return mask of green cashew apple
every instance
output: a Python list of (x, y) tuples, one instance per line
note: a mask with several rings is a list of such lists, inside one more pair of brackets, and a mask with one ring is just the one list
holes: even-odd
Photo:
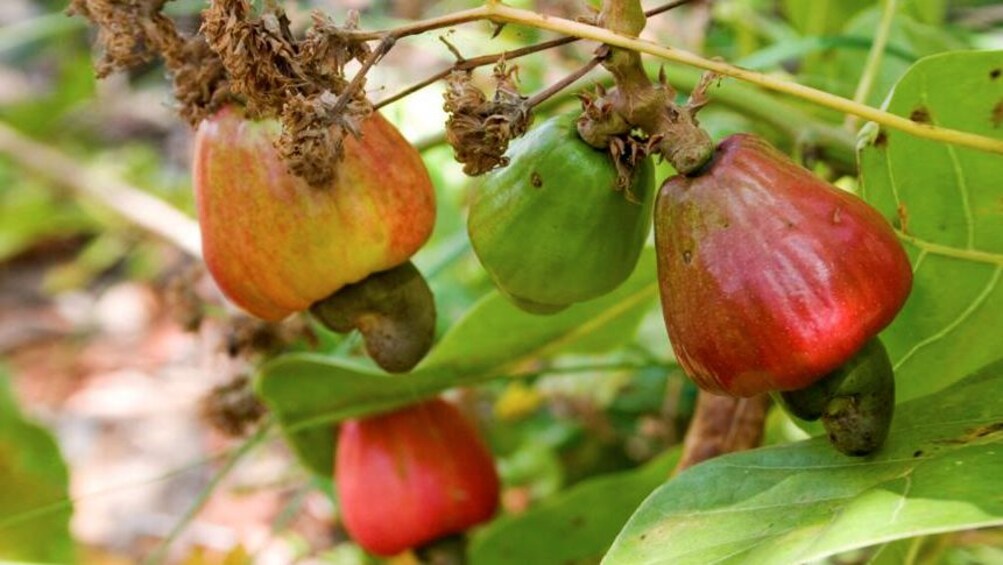
[(195, 139), (194, 182), (205, 263), (224, 294), (248, 313), (271, 322), (305, 309), (346, 285), (360, 281), (372, 273), (387, 270), (406, 262), (429, 238), (435, 219), (434, 188), (419, 154), (391, 124), (376, 112), (361, 124), (362, 138), (346, 137), (343, 160), (338, 164), (336, 176), (327, 187), (314, 187), (288, 172), (273, 144), (281, 132), (276, 120), (250, 121), (236, 107), (228, 107), (200, 123)]
[(521, 308), (534, 313), (556, 312), (574, 303), (596, 298), (613, 290), (632, 273), (650, 229), (654, 186), (654, 168), (649, 158), (637, 165), (629, 191), (617, 190), (617, 169), (608, 153), (593, 148), (579, 137), (574, 114), (550, 119), (513, 143), (509, 151), (510, 164), (486, 175), (474, 194), (468, 220), (468, 230), (475, 253), (499, 290)]

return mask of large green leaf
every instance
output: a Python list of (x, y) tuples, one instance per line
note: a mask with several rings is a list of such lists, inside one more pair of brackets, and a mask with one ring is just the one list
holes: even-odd
[(74, 548), (69, 532), (69, 521), (73, 507), (68, 500), (68, 473), (55, 440), (46, 430), (24, 419), (16, 404), (6, 375), (0, 371), (0, 560), (64, 563), (73, 562)]
[(614, 292), (598, 299), (575, 305), (554, 315), (544, 316), (529, 314), (513, 306), (499, 294), (494, 293), (477, 305), (446, 334), (421, 367), (426, 370), (443, 369), (463, 374), (488, 370), (507, 365), (513, 361), (533, 357), (544, 357), (559, 353), (577, 351), (600, 353), (621, 345), (631, 338), (638, 325), (657, 297), (654, 249), (649, 247), (644, 250), (632, 276)]
[[(893, 222), (911, 256), (916, 276), (911, 297), (893, 324), (882, 335), (897, 372), (900, 399), (915, 398), (938, 390), (999, 357), (1003, 312), (1003, 156), (922, 139), (871, 124), (859, 154), (864, 196)], [(898, 83), (885, 107), (890, 112), (933, 124), (1003, 139), (1003, 51), (989, 52), (959, 52), (933, 56), (919, 61)]]
[(824, 438), (725, 456), (691, 468), (657, 490), (637, 511), (615, 542), (603, 563), (613, 564), (686, 563), (800, 563), (856, 548), (915, 535), (1003, 524), (1003, 491), (999, 488), (1003, 469), (1003, 395), (999, 394), (1003, 367), (1002, 359), (939, 394), (919, 398), (900, 406), (887, 446), (875, 456), (857, 459), (845, 457), (831, 448)]
[(574, 563), (584, 560), (594, 560), (604, 553), (633, 511), (649, 493), (664, 482), (679, 458), (679, 449), (674, 449), (638, 469), (591, 479), (551, 498), (523, 514), (503, 517), (477, 533), (470, 544), (469, 557), (472, 565), (491, 565), (553, 563)]
[(631, 278), (615, 291), (599, 299), (573, 306), (553, 316), (534, 316), (517, 309), (495, 292), (474, 306), (442, 339), (425, 362), (407, 376), (392, 376), (343, 359), (300, 353), (282, 356), (265, 365), (256, 377), (256, 390), (276, 416), (284, 432), (303, 462), (316, 473), (331, 474), (333, 455), (332, 424), (345, 418), (356, 417), (411, 403), (455, 386), (470, 385), (507, 375), (518, 365), (530, 360), (588, 348), (597, 351), (619, 344), (633, 335), (644, 313), (651, 308), (657, 296), (653, 250), (647, 249)]

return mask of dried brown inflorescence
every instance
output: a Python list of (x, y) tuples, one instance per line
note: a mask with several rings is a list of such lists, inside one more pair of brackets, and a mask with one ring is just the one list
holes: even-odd
[(453, 147), (456, 160), (464, 165), (463, 172), (474, 177), (506, 164), (508, 160), (504, 155), (511, 140), (524, 134), (532, 122), (532, 114), (526, 98), (520, 95), (515, 84), (515, 66), (508, 70), (503, 60), (494, 68), (494, 76), (497, 86), (494, 96), (490, 99), (473, 83), (471, 71), (455, 71), (449, 77), (445, 97), (444, 109), (449, 115), (446, 124), (447, 141)]
[(609, 94), (602, 85), (597, 85), (594, 93), (580, 93), (583, 112), (577, 123), (580, 136), (589, 144), (609, 151), (618, 173), (616, 188), (623, 191), (627, 199), (633, 202), (641, 201), (630, 191), (636, 167), (653, 152), (658, 141), (658, 137), (648, 137), (640, 134), (615, 111), (614, 106), (609, 100)]
[(351, 32), (357, 28), (357, 16), (351, 15), (343, 27), (321, 13), (314, 13), (312, 27), (301, 40), (294, 37), (285, 14), (277, 9), (254, 15), (248, 0), (215, 0), (203, 14), (202, 36), (186, 37), (179, 33), (172, 20), (161, 13), (165, 0), (72, 0), (68, 12), (88, 18), (98, 28), (98, 41), (104, 51), (96, 66), (99, 77), (151, 62), (160, 56), (173, 77), (180, 115), (193, 126), (231, 100), (244, 104), (250, 117), (280, 119), (284, 131), (276, 145), (290, 170), (315, 186), (326, 186), (334, 175), (345, 134), (358, 135), (359, 125), (373, 110), (364, 93), (364, 76), (352, 82), (345, 78), (345, 66), (352, 60), (364, 61), (372, 55), (367, 43), (354, 39)]
[(313, 26), (302, 40), (294, 38), (284, 13), (278, 9), (255, 16), (246, 0), (216, 0), (204, 14), (203, 32), (211, 48), (220, 56), (230, 78), (232, 90), (241, 96), (251, 116), (279, 117), (283, 125), (283, 133), (278, 142), (277, 147), (290, 170), (314, 186), (324, 186), (333, 178), (336, 163), (342, 158), (344, 133), (358, 134), (360, 124), (373, 110), (364, 94), (364, 79), (352, 84), (345, 77), (345, 66), (352, 60), (364, 61), (371, 53), (367, 44), (353, 40), (348, 32), (357, 29), (357, 15), (350, 15), (345, 27), (339, 27), (328, 17), (318, 12), (313, 15)]
[(160, 12), (166, 0), (73, 0), (67, 10), (69, 14), (82, 16), (90, 20), (98, 29), (98, 40), (103, 52), (96, 65), (96, 72), (100, 79), (114, 72), (125, 70), (148, 63), (161, 56), (174, 79), (175, 96), (179, 104), (179, 114), (194, 127), (205, 117), (215, 112), (229, 97), (226, 73), (219, 59), (200, 37), (187, 38), (181, 35), (172, 21)]

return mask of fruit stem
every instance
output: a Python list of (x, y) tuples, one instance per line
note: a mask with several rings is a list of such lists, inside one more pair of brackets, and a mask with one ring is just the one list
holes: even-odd
[[(678, 172), (689, 173), (701, 167), (713, 153), (713, 143), (709, 136), (699, 127), (695, 119), (696, 105), (678, 106), (675, 101), (675, 91), (666, 84), (655, 86), (648, 77), (639, 52), (606, 44), (598, 50), (598, 56), (603, 57), (603, 66), (613, 75), (617, 89), (611, 93), (600, 93), (600, 100), (586, 100), (586, 114), (579, 123), (579, 132), (584, 140), (597, 147), (605, 147), (610, 144), (612, 136), (625, 134), (635, 127), (641, 128), (648, 134), (652, 147), (673, 165)], [(625, 36), (634, 37), (644, 29), (646, 18), (638, 0), (605, 0), (597, 21), (612, 32)]]

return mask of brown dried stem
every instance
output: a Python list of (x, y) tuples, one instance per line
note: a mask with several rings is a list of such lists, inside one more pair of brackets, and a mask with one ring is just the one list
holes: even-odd
[(684, 441), (682, 455), (673, 472), (674, 475), (703, 461), (728, 453), (751, 449), (759, 446), (762, 440), (764, 423), (770, 399), (766, 394), (750, 398), (736, 398), (714, 395), (700, 390), (697, 401), (697, 407)]
[(526, 101), (526, 105), (530, 108), (534, 108), (541, 103), (563, 90), (583, 77), (600, 64), (601, 59), (596, 56), (578, 69), (570, 73), (560, 80), (531, 97)]

